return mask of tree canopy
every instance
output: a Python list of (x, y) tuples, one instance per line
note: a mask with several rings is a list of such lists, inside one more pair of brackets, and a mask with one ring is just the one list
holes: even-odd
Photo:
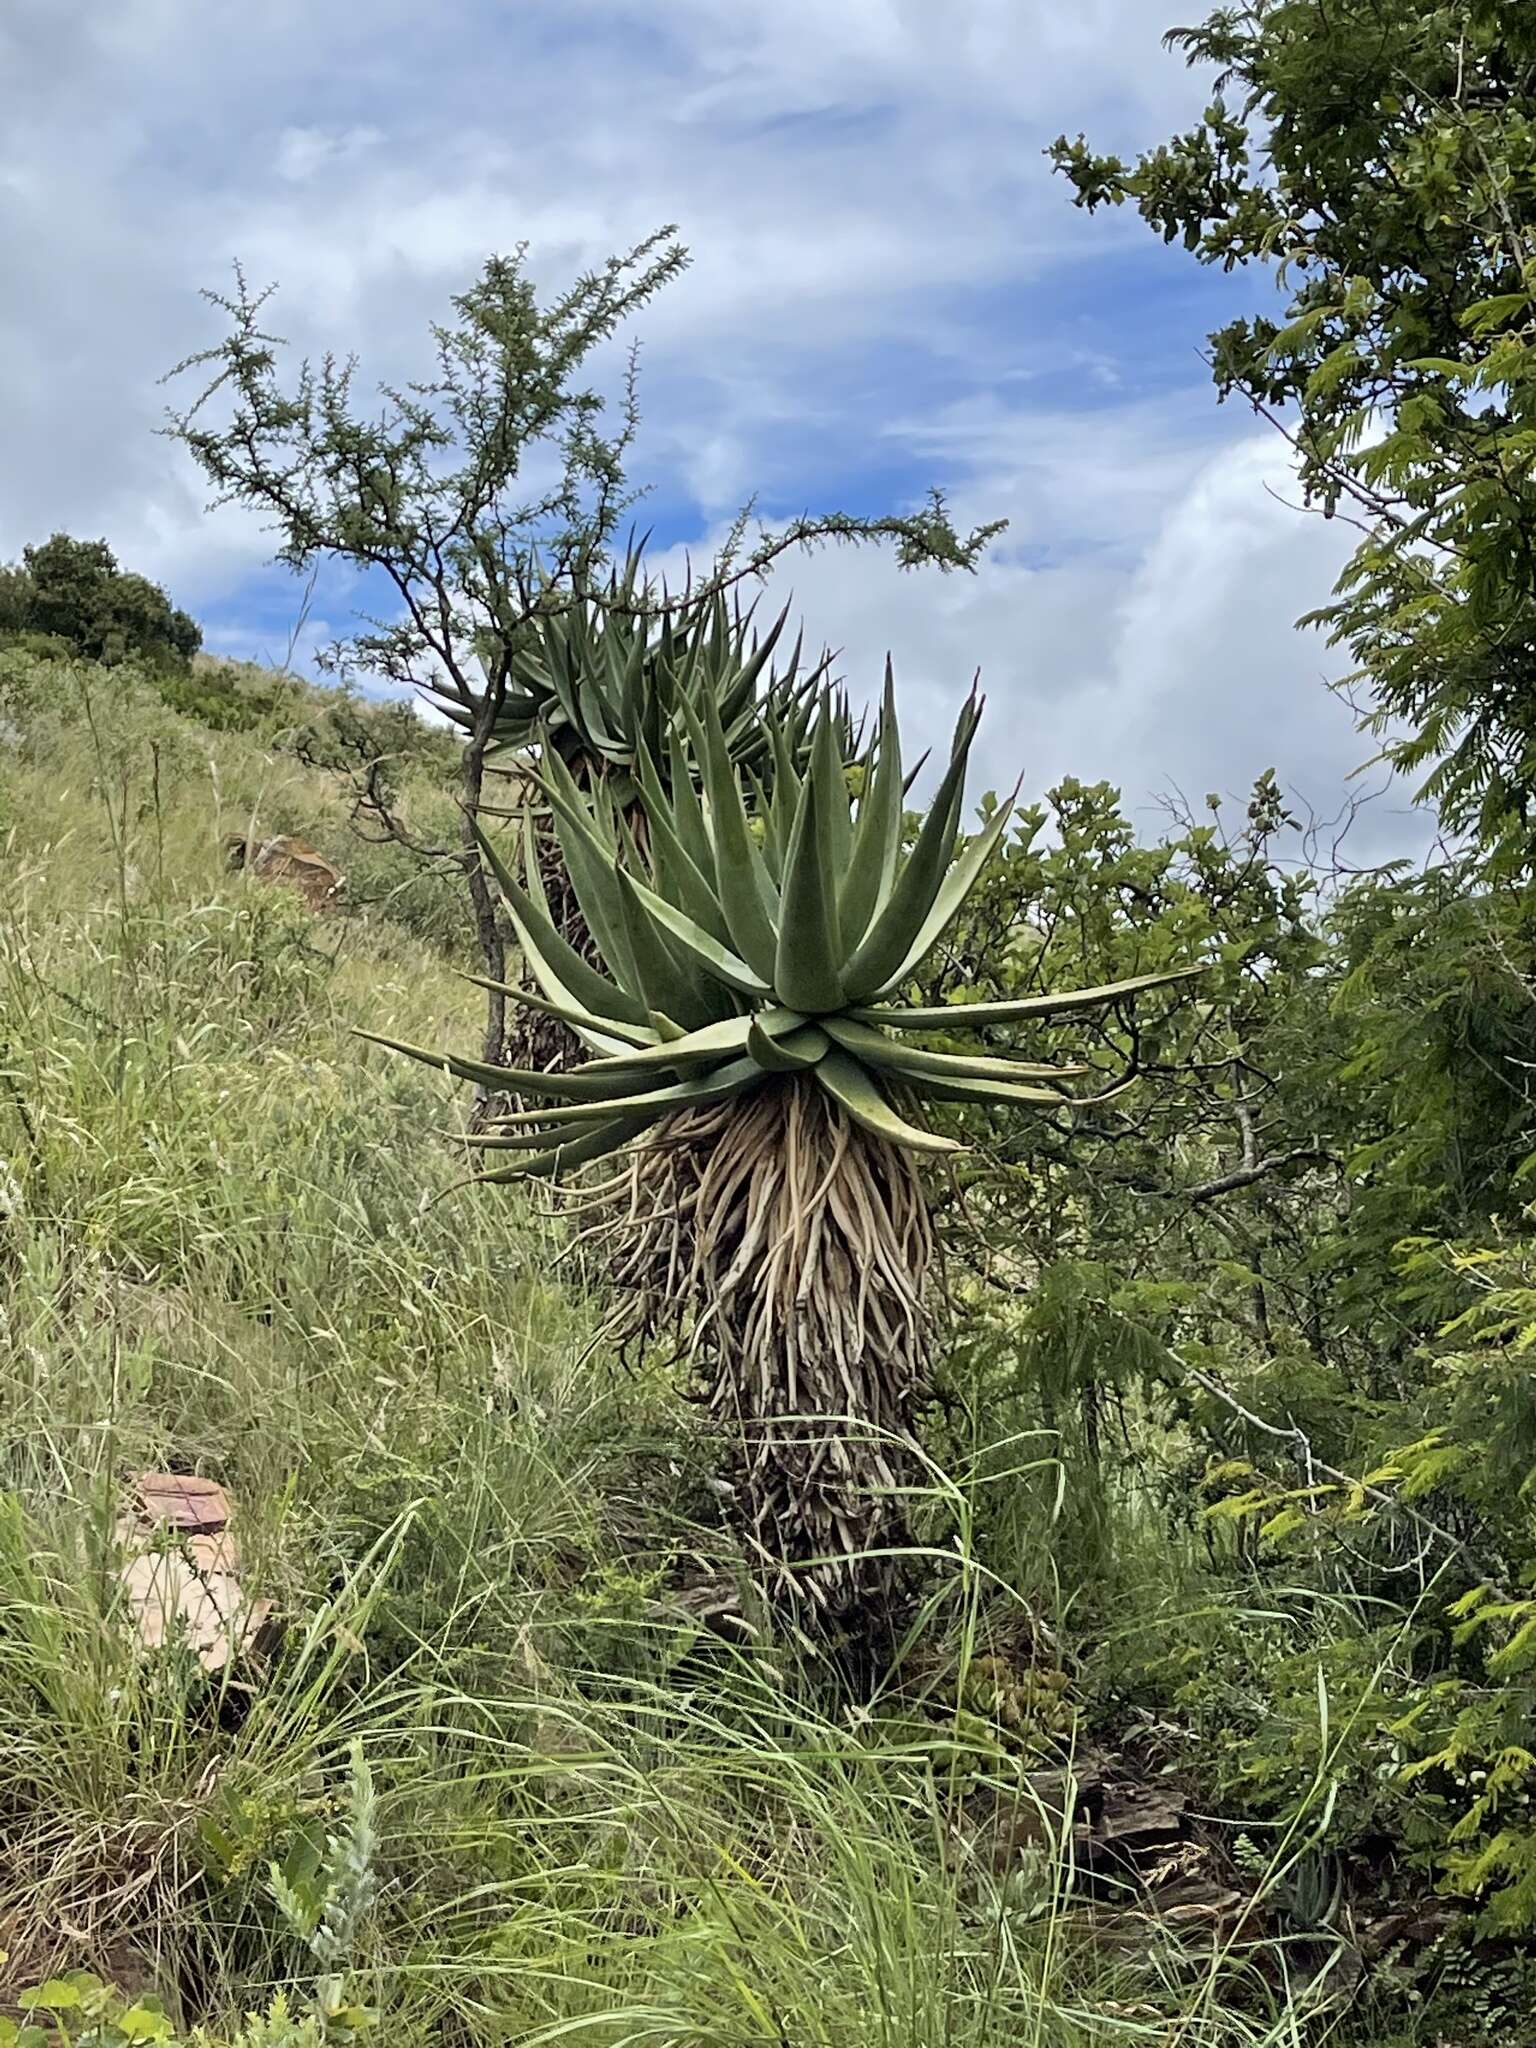
[(1536, 10), (1484, 0), (1252, 0), (1167, 37), (1194, 64), (1217, 66), (1216, 92), (1198, 124), (1129, 163), (1062, 136), (1050, 152), (1087, 209), (1130, 202), (1166, 242), (1179, 242), (1205, 264), (1272, 271), (1284, 305), (1235, 318), (1210, 337), (1210, 366), (1220, 393), (1242, 396), (1291, 432), (1308, 502), (1363, 529), (1332, 602), (1314, 614), (1353, 655), (1367, 700), (1366, 721), (1397, 766), (1416, 773), (1452, 829), (1472, 828), (1521, 863), (1530, 859), (1536, 823), (1536, 242), (1531, 224), (1536, 188)]
[(186, 611), (173, 607), (163, 588), (138, 574), (122, 571), (107, 540), (82, 541), (57, 532), (45, 543), (25, 546), (21, 565), (0, 569), (0, 631), (41, 633), (63, 640), (84, 658), (112, 665), (136, 655), (158, 662), (184, 662), (201, 647), (201, 629)]

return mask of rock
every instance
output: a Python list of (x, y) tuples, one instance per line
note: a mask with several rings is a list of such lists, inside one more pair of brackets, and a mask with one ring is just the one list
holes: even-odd
[(1187, 1814), (1182, 1797), (1172, 1789), (1147, 1784), (1107, 1785), (1097, 1823), (1090, 1833), (1088, 1864), (1094, 1870), (1117, 1869), (1131, 1873), (1144, 1872), (1148, 1865), (1164, 1859), (1177, 1850), (1187, 1834)]
[(273, 1603), (251, 1597), (242, 1586), (238, 1548), (230, 1527), (232, 1512), (224, 1490), (208, 1479), (161, 1472), (145, 1472), (134, 1478), (131, 1501), (118, 1521), (116, 1536), (124, 1557), (120, 1575), (127, 1611), (142, 1646), (151, 1652), (183, 1640), (209, 1675), (224, 1673), (238, 1661), (257, 1656), (270, 1643)]

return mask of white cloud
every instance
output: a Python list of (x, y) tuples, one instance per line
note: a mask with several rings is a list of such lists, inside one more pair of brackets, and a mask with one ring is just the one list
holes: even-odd
[(98, 534), (235, 635), (269, 545), (257, 521), (230, 509), (205, 517), (203, 484), (163, 438), (158, 375), (219, 331), (195, 295), (242, 256), (254, 282), (282, 281), (273, 323), (300, 348), (360, 350), (366, 375), (400, 377), (420, 367), (426, 327), (490, 251), (528, 239), (538, 277), (556, 282), (675, 217), (696, 262), (642, 321), (648, 413), (640, 466), (695, 506), (701, 535), (755, 488), (770, 506), (880, 501), (935, 480), (952, 484), (960, 518), (1011, 517), (1011, 534), (977, 578), (903, 577), (871, 554), (827, 553), (791, 572), (814, 626), (870, 665), (894, 644), (911, 715), (934, 736), (978, 661), (992, 688), (995, 755), (1027, 758), (1036, 790), (1066, 771), (1121, 780), (1140, 799), (1170, 780), (1238, 787), (1271, 758), (1325, 807), (1359, 754), (1346, 716), (1319, 681), (1324, 652), (1287, 625), (1331, 581), (1335, 540), (1263, 497), (1270, 459), (1211, 406), (1194, 353), (1196, 313), (1163, 355), (1120, 264), (1149, 257), (1135, 222), (1078, 218), (1040, 153), (1060, 128), (1126, 147), (1155, 138), (1199, 108), (1200, 85), (1158, 47), (1165, 11), (1150, 0), (971, 0), (959, 11), (916, 0), (666, 0), (446, 0), (437, 8), (337, 0), (122, 0), (9, 0), (0, 25), (9, 124), (0, 142), (0, 226), (8, 256), (0, 335), (9, 388), (0, 427), (0, 560), (57, 526)]
[[(893, 651), (904, 716), (922, 745), (940, 747), (978, 668), (988, 707), (972, 773), (973, 788), (1007, 789), (1023, 771), (1026, 799), (1039, 797), (1066, 776), (1115, 784), (1146, 829), (1157, 829), (1166, 799), (1183, 795), (1199, 810), (1208, 791), (1241, 804), (1260, 772), (1274, 767), (1299, 816), (1326, 825), (1355, 797), (1382, 791), (1355, 818), (1348, 845), (1352, 859), (1375, 860), (1425, 843), (1428, 825), (1380, 773), (1353, 779), (1375, 749), (1327, 683), (1341, 668), (1320, 635), (1296, 633), (1292, 622), (1329, 590), (1348, 546), (1339, 529), (1283, 503), (1292, 482), (1287, 448), (1278, 436), (1257, 435), (1202, 453), (1176, 412), (1111, 415), (1088, 434), (1071, 418), (1033, 418), (998, 436), (1009, 464), (975, 481), (976, 502), (1013, 511), (1015, 526), (974, 577), (903, 573), (871, 551), (832, 551), (788, 563), (771, 578), (764, 610), (792, 598), (812, 643), (836, 643), (850, 687), (866, 700), (877, 689), (886, 650)], [(1093, 504), (1114, 506), (1099, 547), (1081, 544)], [(1066, 536), (1073, 544), (1047, 552), (1040, 543)]]
[(275, 163), (278, 176), (290, 184), (310, 184), (323, 171), (334, 173), (338, 166), (360, 157), (383, 139), (379, 130), (364, 126), (337, 131), (316, 127), (297, 127), (285, 129), (279, 137)]

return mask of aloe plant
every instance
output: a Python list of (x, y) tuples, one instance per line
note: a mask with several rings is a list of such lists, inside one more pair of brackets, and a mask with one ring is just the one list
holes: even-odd
[[(758, 636), (754, 609), (713, 591), (670, 593), (645, 571), (642, 541), (612, 570), (606, 588), (571, 596), (546, 587), (547, 609), (540, 608), (536, 591), (526, 592), (525, 611), (506, 634), (486, 628), (480, 652), (488, 673), (500, 678), (486, 765), (521, 784), (523, 808), (538, 807), (539, 764), (557, 761), (583, 789), (599, 784), (642, 836), (647, 826), (638, 800), (642, 757), (664, 774), (697, 775), (696, 765), (668, 747), (667, 736), (687, 712), (698, 719), (708, 706), (729, 759), (766, 787), (775, 767), (764, 711), (771, 706), (792, 760), (803, 763), (814, 711), (827, 686), (830, 653), (804, 665), (800, 637), (776, 664), (789, 616), (787, 606)], [(557, 932), (592, 963), (599, 959), (556, 840), (540, 815), (535, 827), (547, 907)], [(517, 1065), (545, 1072), (563, 1069), (580, 1055), (579, 1043), (559, 1020), (526, 1012), (500, 1049)], [(445, 682), (436, 692), (445, 715), (468, 733), (487, 714), (487, 700), (469, 700)], [(482, 1092), (479, 1124), (511, 1099)], [(855, 745), (840, 692), (843, 751)]]
[[(633, 546), (604, 589), (575, 597), (552, 594), (546, 610), (530, 594), (526, 613), (509, 636), (504, 688), (493, 726), (489, 764), (531, 751), (553, 750), (581, 781), (605, 779), (620, 806), (635, 802), (641, 753), (663, 762), (667, 732), (686, 706), (698, 716), (706, 702), (715, 708), (729, 758), (766, 780), (773, 771), (761, 700), (770, 699), (800, 755), (819, 695), (825, 688), (831, 655), (805, 664), (799, 637), (776, 668), (772, 659), (784, 640), (788, 606), (759, 635), (754, 607), (728, 601), (722, 590), (670, 593), (644, 571), (642, 546)], [(445, 716), (468, 732), (479, 712), (445, 686), (436, 693)], [(501, 647), (503, 638), (493, 629), (486, 634), (485, 655)]]
[(1089, 1067), (934, 1049), (923, 1038), (1102, 1009), (1183, 977), (1167, 973), (1009, 1002), (917, 1008), (901, 993), (959, 911), (1010, 824), (1011, 798), (961, 845), (965, 773), (982, 708), (974, 693), (961, 710), (946, 767), (928, 813), (908, 844), (901, 745), (888, 669), (882, 714), (856, 775), (844, 773), (837, 706), (823, 694), (802, 770), (782, 718), (766, 717), (771, 789), (734, 761), (716, 704), (681, 702), (660, 762), (642, 745), (635, 776), (648, 831), (644, 850), (610, 792), (579, 785), (554, 751), (539, 771), (566, 866), (602, 965), (572, 949), (552, 923), (530, 834), (519, 879), (489, 844), (485, 847), (541, 993), (529, 1000), (575, 1032), (592, 1057), (562, 1074), (501, 1068), (388, 1040), (380, 1041), (469, 1081), (544, 1100), (501, 1118), (479, 1142), (507, 1160), (478, 1178), (566, 1177), (611, 1153), (627, 1152), (628, 1227), (620, 1236), (619, 1269), (652, 1318), (691, 1316), (695, 1344), (714, 1359), (711, 1407), (742, 1434), (739, 1490), (748, 1540), (781, 1581), (846, 1614), (885, 1572), (877, 1554), (899, 1544), (923, 1348), (922, 1284), (933, 1233), (916, 1159), (961, 1152), (960, 1141), (917, 1120), (923, 1100), (1039, 1112), (1105, 1100), (1133, 1077), (1084, 1091)]

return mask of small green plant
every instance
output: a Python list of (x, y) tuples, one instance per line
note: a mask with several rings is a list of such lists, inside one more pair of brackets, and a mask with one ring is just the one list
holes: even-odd
[(130, 1998), (88, 1971), (74, 1970), (22, 1991), (16, 2001), (23, 2016), (19, 2020), (0, 2016), (0, 2048), (148, 2048), (148, 2044), (164, 2044), (164, 2048), (325, 2048), (327, 2034), (313, 2016), (295, 2017), (285, 1994), (278, 1992), (263, 2011), (248, 2014), (236, 2033), (213, 2035), (201, 2027), (186, 2035), (175, 2027), (159, 1999), (149, 1993)]
[(318, 1969), (314, 1992), (314, 2016), (326, 2032), (353, 2035), (370, 2025), (374, 2015), (352, 1996), (351, 1983), (359, 1939), (375, 1902), (377, 1891), (375, 1868), (378, 1843), (375, 1792), (360, 1740), (350, 1745), (347, 1800), (340, 1826), (317, 1847), (303, 1836), (281, 1865), (275, 1860), (269, 1865), (269, 1891), (289, 1931), (303, 1944)]
[(21, 1992), (17, 2002), (24, 2016), (19, 2020), (0, 2017), (0, 2048), (137, 2048), (137, 2044), (172, 2041), (175, 2030), (158, 1999), (148, 1995), (130, 2000), (89, 1972), (77, 1969)]

